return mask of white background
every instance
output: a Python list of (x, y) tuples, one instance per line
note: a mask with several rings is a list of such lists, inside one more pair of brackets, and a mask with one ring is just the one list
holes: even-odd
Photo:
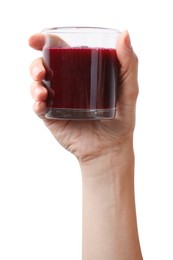
[(0, 260), (25, 259), (39, 260), (56, 259), (81, 259), (81, 185), (80, 170), (76, 159), (59, 145), (32, 111), (32, 100), (30, 96), (29, 88), (31, 81), (28, 68), (32, 60), (40, 54), (28, 47), (27, 41), (29, 36), (45, 27), (71, 25), (81, 25), (111, 27), (122, 30), (128, 29), (130, 33), (133, 47), (139, 58), (139, 77), (140, 93), (137, 108), (137, 122), (134, 141), (136, 157), (136, 199), (139, 231), (144, 260), (173, 260), (172, 244), (173, 224), (173, 128), (173, 101), (173, 31), (172, 27), (173, 21), (172, 0), (153, 0), (139, 1), (135, 0), (103, 1), (81, 1), (77, 0), (69, 1), (13, 1), (5, 0), (0, 5), (0, 114), (0, 254)]

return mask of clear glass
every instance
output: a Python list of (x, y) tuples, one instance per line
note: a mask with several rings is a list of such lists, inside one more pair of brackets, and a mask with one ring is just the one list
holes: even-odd
[(55, 28), (45, 29), (42, 31), (45, 35), (45, 44), (43, 50), (43, 59), (47, 72), (46, 78), (44, 82), (45, 86), (48, 90), (49, 96), (48, 94), (46, 117), (52, 119), (88, 120), (110, 119), (115, 118), (117, 90), (117, 82), (119, 65), (116, 50), (116, 43), (120, 32), (114, 29), (95, 27), (59, 27)]

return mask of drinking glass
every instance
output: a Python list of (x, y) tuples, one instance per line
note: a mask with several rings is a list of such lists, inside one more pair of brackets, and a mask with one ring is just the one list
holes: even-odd
[(120, 33), (119, 31), (115, 29), (95, 27), (57, 27), (55, 28), (49, 28), (42, 31), (45, 36), (45, 42), (43, 50), (43, 60), (47, 73), (44, 84), (48, 91), (46, 118), (53, 119), (86, 120), (93, 120), (110, 119), (115, 118), (117, 93), (117, 84), (119, 65), (116, 50), (116, 43)]

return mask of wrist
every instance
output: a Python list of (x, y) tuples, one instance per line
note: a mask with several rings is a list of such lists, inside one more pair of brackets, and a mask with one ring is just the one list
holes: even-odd
[(133, 198), (134, 192), (134, 154), (133, 147), (132, 143), (127, 145), (127, 144), (118, 151), (110, 151), (110, 153), (105, 154), (80, 165), (81, 167), (83, 191), (84, 200), (92, 200), (92, 198), (97, 198), (98, 200), (97, 204), (103, 200), (103, 198), (108, 198), (106, 203), (111, 204), (114, 200), (116, 196), (119, 202), (125, 198), (129, 198), (129, 193)]
[(101, 153), (90, 160), (86, 161), (80, 161), (79, 164), (80, 164), (83, 181), (85, 181), (85, 178), (96, 179), (99, 177), (106, 177), (104, 178), (110, 177), (110, 175), (119, 177), (123, 178), (127, 175), (133, 175), (134, 171), (134, 155), (133, 144), (133, 140), (129, 140), (129, 141), (117, 148), (113, 147), (111, 147), (104, 152)]

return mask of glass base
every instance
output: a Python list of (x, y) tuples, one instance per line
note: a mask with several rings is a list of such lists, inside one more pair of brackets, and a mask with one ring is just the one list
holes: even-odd
[(64, 109), (52, 108), (48, 108), (45, 117), (49, 119), (71, 120), (101, 120), (112, 119), (115, 117), (115, 113), (116, 109), (115, 108), (109, 109), (94, 109), (96, 110), (88, 109)]

